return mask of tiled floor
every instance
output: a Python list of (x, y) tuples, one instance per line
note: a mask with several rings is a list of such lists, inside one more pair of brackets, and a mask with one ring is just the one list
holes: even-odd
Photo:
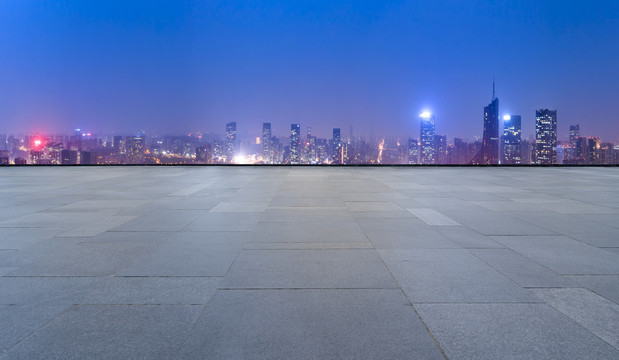
[(0, 360), (9, 359), (481, 359), (619, 359), (619, 168), (436, 168), (182, 167), (0, 168)]

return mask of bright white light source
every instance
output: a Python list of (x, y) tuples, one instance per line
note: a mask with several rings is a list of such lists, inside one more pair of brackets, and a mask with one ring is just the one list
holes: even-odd
[(425, 119), (429, 119), (432, 115), (430, 112), (426, 111), (425, 111), (420, 114), (420, 117)]
[(511, 116), (509, 115), (505, 115), (503, 118), (504, 121), (508, 121), (511, 120)]

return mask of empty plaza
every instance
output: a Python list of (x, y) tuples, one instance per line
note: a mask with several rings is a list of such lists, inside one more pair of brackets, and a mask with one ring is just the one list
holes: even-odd
[(241, 167), (126, 167), (4, 167), (0, 173), (0, 360), (17, 359), (615, 359), (619, 358), (619, 169), (592, 167)]

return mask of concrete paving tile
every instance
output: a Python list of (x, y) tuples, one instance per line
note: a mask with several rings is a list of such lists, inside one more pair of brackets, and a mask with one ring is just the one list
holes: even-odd
[(414, 209), (406, 209), (418, 218), (423, 221), (429, 225), (446, 226), (462, 225), (454, 220), (432, 209), (412, 208)]
[(119, 271), (117, 275), (128, 276), (224, 276), (248, 238), (247, 233), (237, 232), (210, 232), (192, 233), (180, 233), (163, 243), (150, 253), (141, 257)]
[(164, 304), (175, 305), (187, 305), (206, 304), (215, 292), (222, 278), (210, 277), (112, 277), (110, 278), (97, 278), (88, 291), (74, 295), (74, 304), (107, 304), (130, 305), (160, 305)]
[(270, 202), (269, 207), (273, 209), (276, 208), (303, 207), (315, 207), (322, 208), (327, 207), (340, 208), (344, 208), (347, 206), (343, 200), (333, 197), (318, 197), (314, 198), (306, 197), (280, 197), (282, 198), (275, 199)]
[(343, 192), (338, 194), (340, 198), (344, 201), (349, 202), (381, 202), (390, 201), (394, 202), (400, 200), (408, 199), (407, 195), (397, 192), (393, 191), (391, 192)]
[(346, 205), (350, 211), (354, 212), (373, 211), (371, 212), (380, 211), (399, 211), (403, 209), (398, 205), (393, 202), (387, 201), (374, 201), (370, 202), (362, 201), (347, 201)]
[(288, 359), (399, 359), (412, 357), (427, 359), (443, 359), (442, 355), (412, 308), (399, 290), (337, 290), (221, 291), (216, 294), (184, 345), (180, 355), (180, 359), (217, 359), (221, 358)]
[(225, 232), (236, 231), (243, 232), (252, 231), (261, 218), (261, 213), (237, 213), (217, 212), (213, 213), (209, 212), (200, 216), (194, 221), (185, 227), (182, 231), (193, 232)]
[(141, 358), (146, 359), (174, 359), (179, 348), (203, 309), (204, 305), (145, 305), (137, 306), (115, 305), (74, 305), (5, 353), (2, 359), (74, 359), (78, 358), (119, 359)]
[(111, 216), (102, 218), (99, 222), (85, 226), (75, 228), (57, 235), (59, 237), (92, 237), (117, 227), (123, 224), (136, 218), (136, 216)]
[(619, 247), (619, 238), (617, 228), (580, 218), (579, 216), (543, 213), (528, 213), (524, 212), (515, 214), (516, 217), (534, 225), (546, 228), (554, 232), (559, 235), (563, 235), (586, 243), (593, 246), (600, 247)]
[(374, 249), (373, 245), (368, 241), (363, 242), (293, 242), (289, 243), (275, 242), (250, 242), (246, 243), (243, 249), (248, 250), (327, 250), (350, 249)]
[(461, 248), (457, 244), (428, 225), (420, 220), (416, 219), (366, 219), (359, 222), (362, 228), (372, 243), (377, 249), (382, 248), (399, 248), (403, 249), (416, 248)]
[(0, 228), (0, 249), (4, 249), (17, 250), (29, 247), (40, 241), (50, 238), (64, 231), (64, 229), (34, 228)]
[(607, 299), (616, 303), (619, 304), (619, 275), (570, 275), (566, 277)]
[(347, 209), (321, 208), (322, 209), (310, 208), (289, 208), (287, 209), (268, 209), (261, 214), (260, 218), (260, 222), (274, 222), (293, 223), (302, 222), (325, 223), (332, 222), (330, 223), (356, 222), (351, 212)]
[(180, 231), (199, 217), (205, 213), (200, 210), (154, 210), (133, 220), (126, 222), (121, 225), (109, 230), (112, 231)]
[(587, 289), (577, 288), (547, 289), (541, 288), (530, 290), (536, 295), (553, 307), (601, 338), (616, 349), (619, 349), (619, 305), (601, 297)]
[(44, 302), (36, 304), (24, 306), (16, 305), (0, 305), (0, 335), (0, 358), (5, 359), (10, 358), (2, 355), (8, 350), (49, 321), (67, 309), (71, 305), (67, 304), (50, 302)]
[(268, 206), (269, 202), (265, 201), (257, 201), (253, 202), (249, 201), (243, 201), (233, 202), (228, 201), (220, 203), (212, 209), (211, 208), (210, 212), (230, 212), (234, 213), (239, 212), (263, 212)]
[(530, 224), (508, 215), (504, 213), (499, 213), (488, 211), (479, 212), (471, 211), (444, 211), (443, 214), (468, 227), (486, 236), (497, 235), (556, 235), (555, 232), (542, 227)]
[(573, 287), (578, 285), (567, 278), (557, 273), (510, 249), (470, 249), (469, 251), (491, 266), (523, 287)]
[(605, 342), (547, 304), (420, 304), (414, 306), (449, 359), (486, 359), (491, 360), (516, 359), (617, 359), (619, 352)]
[(138, 243), (80, 243), (72, 246), (63, 247), (39, 258), (8, 275), (12, 276), (108, 276), (116, 273), (155, 249), (157, 245)]
[(350, 249), (352, 250), (242, 250), (225, 277), (221, 287), (226, 288), (395, 288), (396, 284), (375, 250), (370, 250)]
[(0, 305), (29, 306), (33, 306), (40, 303), (47, 303), (64, 304), (69, 305), (75, 303), (76, 296), (92, 290), (96, 280), (95, 278), (83, 277), (19, 277), (5, 276), (0, 278)]
[(346, 222), (344, 223), (258, 223), (249, 241), (256, 242), (321, 242), (325, 243), (330, 242), (367, 242), (368, 240), (360, 225), (354, 222)]
[(494, 241), (489, 237), (483, 235), (465, 226), (436, 226), (435, 229), (458, 245), (464, 248), (503, 248), (502, 245)]
[(399, 211), (373, 211), (353, 212), (352, 214), (355, 219), (362, 221), (362, 219), (412, 219), (416, 217), (409, 212), (403, 209)]
[(378, 251), (389, 269), (407, 296), (413, 303), (498, 302), (539, 302), (539, 300), (517, 284), (464, 249), (425, 249), (403, 250), (382, 249)]
[(93, 213), (47, 213), (39, 212), (33, 214), (27, 215), (12, 219), (3, 221), (0, 222), (0, 227), (9, 228), (72, 228), (82, 226), (86, 224), (98, 222), (102, 216), (101, 214)]
[(6, 274), (8, 274), (20, 268), (18, 267), (6, 267), (0, 266), (0, 276), (2, 276)]
[(503, 236), (501, 237), (493, 237), (494, 240), (506, 246), (550, 269), (561, 274), (569, 274), (573, 275), (584, 274), (619, 274), (619, 256), (613, 254), (597, 248), (566, 237), (556, 236)]

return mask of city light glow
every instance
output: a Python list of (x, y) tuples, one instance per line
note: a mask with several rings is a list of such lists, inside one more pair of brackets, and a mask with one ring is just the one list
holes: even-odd
[(503, 118), (504, 121), (508, 121), (511, 120), (511, 116), (509, 115), (505, 115)]
[(420, 114), (420, 117), (424, 119), (428, 119), (431, 118), (432, 114), (428, 111), (425, 111)]

